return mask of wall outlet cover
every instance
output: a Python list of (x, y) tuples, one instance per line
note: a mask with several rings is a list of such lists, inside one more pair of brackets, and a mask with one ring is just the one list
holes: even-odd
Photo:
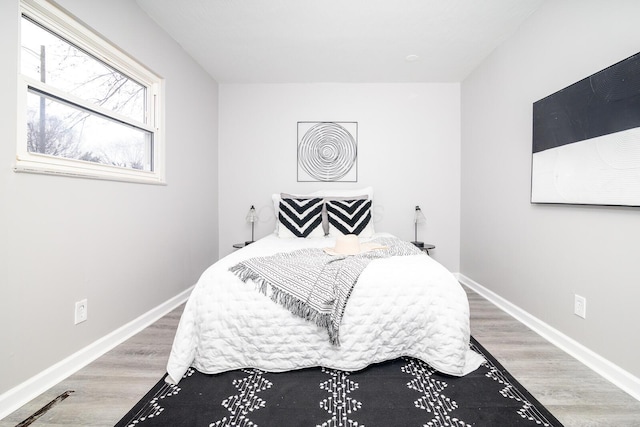
[(576, 294), (575, 296), (574, 294), (574, 314), (582, 318), (586, 318), (586, 298)]
[(88, 313), (87, 299), (82, 300), (75, 303), (75, 324), (78, 324), (87, 320)]

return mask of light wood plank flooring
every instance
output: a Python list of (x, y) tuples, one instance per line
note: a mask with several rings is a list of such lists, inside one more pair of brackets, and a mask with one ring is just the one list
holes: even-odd
[[(467, 289), (471, 311), (472, 334), (486, 348), (539, 400), (566, 426), (640, 426), (640, 403), (551, 344), (472, 291)], [(67, 390), (74, 390), (70, 397), (56, 405), (36, 421), (31, 426), (113, 426), (164, 374), (166, 361), (183, 305), (157, 322), (2, 420), (0, 427), (14, 426)]]

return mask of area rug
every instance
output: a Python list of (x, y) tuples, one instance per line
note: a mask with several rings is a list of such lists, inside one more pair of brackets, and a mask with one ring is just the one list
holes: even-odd
[(281, 373), (270, 373), (255, 369), (245, 369), (207, 376), (190, 368), (178, 385), (170, 385), (160, 380), (145, 397), (119, 421), (116, 427), (134, 426), (285, 427), (357, 427), (426, 426), (430, 427), (451, 426), (455, 427), (478, 426), (563, 426), (560, 422), (500, 365), (476, 340), (471, 338), (471, 348), (485, 356), (486, 361), (479, 369), (464, 377), (460, 378), (440, 374), (420, 360), (405, 357), (374, 365), (360, 371), (348, 372), (322, 368), (313, 368)]

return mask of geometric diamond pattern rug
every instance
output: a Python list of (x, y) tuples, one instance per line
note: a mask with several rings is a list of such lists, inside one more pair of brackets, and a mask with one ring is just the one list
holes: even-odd
[(255, 369), (244, 369), (212, 375), (203, 374), (190, 368), (178, 385), (170, 385), (161, 380), (120, 420), (116, 427), (191, 426), (226, 427), (314, 427), (336, 427), (413, 426), (420, 427), (515, 426), (545, 426), (562, 427), (561, 423), (520, 384), (472, 337), (471, 348), (484, 355), (486, 362), (477, 370), (461, 378), (441, 374), (420, 360), (404, 357), (374, 365), (359, 371), (349, 372), (323, 368), (312, 368), (280, 373), (270, 373)]

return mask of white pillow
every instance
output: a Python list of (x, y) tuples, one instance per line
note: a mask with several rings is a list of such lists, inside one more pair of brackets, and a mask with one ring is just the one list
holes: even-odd
[(353, 197), (358, 196), (367, 195), (370, 200), (373, 200), (373, 187), (369, 186), (361, 189), (343, 190), (320, 190), (312, 193), (308, 196), (314, 196), (326, 198), (337, 197)]

